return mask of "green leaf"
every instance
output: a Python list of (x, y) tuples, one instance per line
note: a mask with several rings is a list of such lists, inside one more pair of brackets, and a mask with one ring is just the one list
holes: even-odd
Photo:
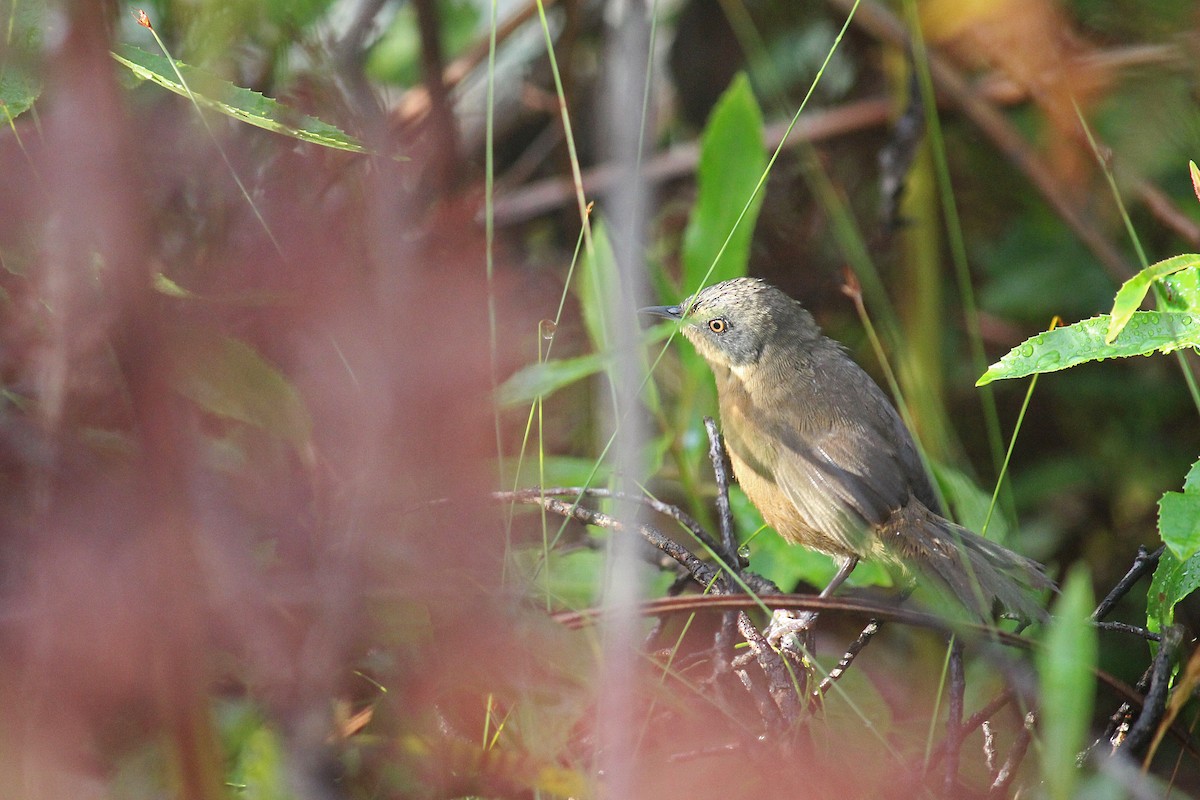
[(682, 240), (683, 285), (687, 291), (694, 292), (706, 285), (746, 274), (752, 235), (763, 198), (762, 190), (755, 191), (768, 161), (763, 143), (762, 115), (745, 75), (739, 75), (724, 93), (710, 116), (702, 138), (697, 173), (697, 199)]
[(311, 419), (297, 391), (283, 373), (265, 360), (251, 346), (232, 338), (224, 338), (182, 365), (175, 379), (176, 389), (209, 413), (258, 427), (294, 445), (303, 445), (309, 440), (312, 426)]
[(582, 317), (593, 349), (599, 352), (607, 352), (615, 338), (608, 317), (608, 304), (619, 290), (616, 257), (603, 219), (597, 217), (592, 224), (593, 252), (585, 253), (581, 261), (579, 274), (574, 286), (580, 304)]
[(11, 75), (0, 75), (0, 123), (9, 123), (29, 109), (40, 95), (41, 87), (39, 83), (26, 77)]
[(1159, 532), (1165, 544), (1182, 560), (1188, 559), (1200, 549), (1200, 493), (1192, 494), (1168, 492), (1159, 500)]
[(318, 119), (303, 114), (259, 93), (235, 85), (201, 69), (176, 61), (175, 65), (186, 82), (186, 87), (181, 83), (169, 60), (129, 45), (122, 45), (111, 55), (139, 78), (151, 81), (177, 94), (194, 99), (199, 104), (249, 124), (318, 145), (353, 152), (366, 152), (364, 146), (343, 131)]
[(1173, 623), (1175, 606), (1200, 586), (1200, 554), (1195, 554), (1185, 560), (1179, 560), (1169, 547), (1163, 552), (1151, 583), (1147, 598), (1147, 624), (1153, 630), (1162, 630)]
[(1070, 572), (1055, 606), (1053, 616), (1036, 659), (1041, 689), (1040, 737), (1042, 744), (1042, 774), (1051, 800), (1070, 800), (1080, 775), (1074, 760), (1085, 744), (1093, 709), (1098, 651), (1097, 632), (1090, 622), (1093, 600), (1090, 578), (1085, 566), (1079, 565)]
[(528, 487), (541, 484), (547, 487), (571, 486), (583, 486), (589, 484), (596, 486), (605, 485), (611, 476), (611, 466), (602, 462), (598, 467), (594, 458), (588, 458), (565, 456), (546, 456), (540, 464), (536, 456), (527, 456), (521, 464), (520, 474), (513, 478), (517, 465), (517, 458), (506, 458), (499, 465), (506, 477), (504, 489)]
[(1186, 477), (1183, 492), (1168, 492), (1159, 500), (1159, 532), (1164, 542), (1180, 561), (1186, 561), (1200, 550), (1200, 459), (1193, 464)]
[(1123, 284), (1116, 294), (1105, 341), (1110, 344), (1124, 328), (1138, 308), (1155, 281), (1185, 270), (1194, 270), (1200, 263), (1200, 255), (1186, 254), (1161, 261), (1142, 270)]
[[(581, 609), (597, 606), (601, 603), (607, 555), (602, 549), (577, 549), (568, 551), (550, 550), (548, 562), (542, 558), (544, 554), (540, 547), (531, 547), (514, 552), (514, 558), (518, 565), (523, 567), (533, 582), (533, 590), (556, 608)], [(668, 573), (656, 573), (650, 580), (651, 586), (645, 588), (650, 596), (659, 596), (665, 593), (673, 579)], [(599, 531), (598, 536), (606, 535), (608, 531)]]
[(1188, 269), (1167, 277), (1162, 280), (1164, 292), (1164, 306), (1166, 310), (1200, 312), (1200, 269)]
[(241, 788), (237, 796), (246, 800), (284, 800), (295, 796), (290, 786), (284, 756), (284, 751), (278, 735), (265, 725), (258, 728), (249, 735), (234, 760), (230, 774), (230, 781)]
[(0, 23), (4, 26), (3, 39), (0, 45), (0, 125), (8, 125), (31, 107), (41, 93), (41, 80), (34, 66), (40, 61), (47, 15), (45, 2), (12, 2), (0, 4)]
[(1200, 317), (1190, 313), (1139, 311), (1133, 313), (1129, 324), (1110, 344), (1104, 340), (1110, 317), (1102, 315), (1067, 326), (1038, 334), (1012, 350), (989, 368), (975, 385), (980, 386), (1002, 379), (1008, 379), (1061, 370), (1086, 362), (1138, 355), (1148, 355), (1155, 352), (1167, 353), (1186, 347), (1200, 347)]
[(558, 390), (599, 372), (607, 366), (608, 360), (603, 354), (589, 354), (582, 356), (564, 359), (556, 359), (530, 364), (520, 369), (498, 387), (496, 398), (501, 407), (509, 407), (529, 402), (536, 398), (548, 396)]

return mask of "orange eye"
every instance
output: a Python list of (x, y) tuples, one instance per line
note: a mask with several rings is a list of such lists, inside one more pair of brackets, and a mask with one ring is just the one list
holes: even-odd
[(717, 318), (709, 321), (708, 326), (711, 331), (718, 334), (723, 333), (727, 328), (727, 322), (722, 318)]

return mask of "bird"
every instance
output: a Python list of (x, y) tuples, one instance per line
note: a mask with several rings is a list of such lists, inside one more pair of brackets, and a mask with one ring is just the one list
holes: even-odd
[[(736, 480), (766, 522), (788, 542), (827, 554), (838, 564), (837, 573), (820, 595), (829, 597), (862, 561), (878, 561), (907, 587), (930, 584), (959, 603), (973, 621), (987, 624), (1004, 615), (1026, 623), (1047, 618), (1042, 599), (1055, 586), (1042, 565), (947, 519), (906, 425), (881, 388), (849, 355), (841, 344), (824, 335), (811, 314), (799, 302), (762, 279), (742, 277), (707, 286), (678, 305), (643, 307), (642, 313), (678, 321), (682, 333), (708, 363), (716, 379), (722, 434)], [(807, 627), (812, 618), (795, 624), (793, 632)]]

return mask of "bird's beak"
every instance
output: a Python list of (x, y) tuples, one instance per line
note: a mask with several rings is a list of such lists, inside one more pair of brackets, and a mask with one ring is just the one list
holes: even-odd
[(638, 313), (646, 315), (661, 317), (674, 320), (679, 320), (683, 317), (681, 306), (676, 305), (670, 306), (652, 306), (639, 309)]

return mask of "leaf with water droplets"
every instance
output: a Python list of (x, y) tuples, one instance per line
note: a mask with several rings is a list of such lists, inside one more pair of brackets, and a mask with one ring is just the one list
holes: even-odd
[(1162, 280), (1163, 290), (1163, 310), (1200, 312), (1200, 269), (1189, 269), (1174, 274)]
[(982, 386), (997, 380), (1017, 378), (1065, 369), (1086, 362), (1156, 353), (1168, 353), (1185, 347), (1200, 348), (1200, 315), (1181, 312), (1136, 311), (1130, 317), (1129, 323), (1112, 342), (1105, 341), (1110, 319), (1109, 315), (1102, 315), (1036, 335), (1012, 350), (989, 368), (975, 385)]
[(1168, 548), (1162, 555), (1153, 577), (1147, 597), (1147, 624), (1153, 630), (1161, 630), (1172, 624), (1175, 606), (1200, 586), (1200, 554), (1194, 554), (1186, 560), (1181, 560)]
[(1130, 320), (1154, 282), (1186, 270), (1195, 271), (1200, 264), (1200, 255), (1192, 254), (1185, 254), (1163, 260), (1142, 270), (1124, 283), (1115, 296), (1106, 341), (1111, 344)]

